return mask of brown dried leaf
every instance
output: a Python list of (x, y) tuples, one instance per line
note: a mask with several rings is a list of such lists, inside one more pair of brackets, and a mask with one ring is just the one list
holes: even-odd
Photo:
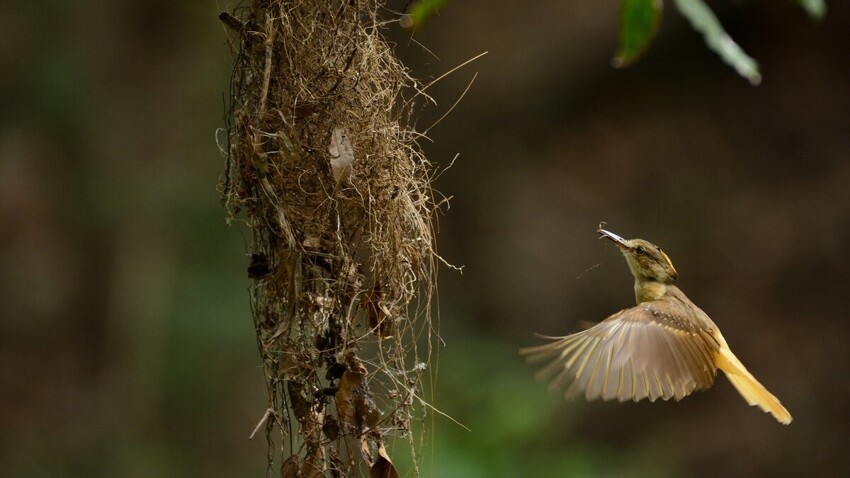
[(360, 431), (365, 427), (372, 429), (377, 426), (380, 419), (380, 414), (373, 400), (365, 379), (367, 373), (365, 367), (356, 357), (353, 352), (349, 352), (346, 358), (347, 369), (341, 377), (335, 396), (339, 420), (344, 429)]
[(357, 419), (357, 406), (355, 402), (358, 396), (363, 394), (358, 390), (366, 375), (366, 369), (351, 352), (347, 358), (348, 368), (341, 377), (335, 398), (339, 419), (343, 427), (359, 429), (363, 421)]
[(325, 448), (322, 443), (321, 426), (324, 421), (324, 414), (320, 411), (311, 415), (307, 426), (302, 427), (302, 433), (307, 450), (302, 466), (302, 476), (305, 478), (323, 478), (326, 467)]
[(399, 474), (392, 463), (387, 453), (383, 444), (380, 444), (378, 451), (378, 457), (373, 465), (371, 466), (369, 474), (370, 478), (400, 478)]
[(364, 393), (358, 394), (355, 398), (355, 403), (356, 417), (359, 428), (364, 426), (370, 429), (374, 429), (380, 421), (380, 415), (368, 389), (364, 389)]
[(284, 461), (281, 467), (280, 474), (281, 478), (300, 478), (301, 476), (298, 466), (298, 454), (294, 454)]
[(302, 464), (301, 476), (304, 478), (322, 478), (324, 475), (324, 447), (320, 446), (317, 446), (310, 451)]
[(338, 184), (341, 182), (350, 175), (351, 170), (354, 159), (354, 153), (353, 148), (344, 128), (338, 126), (333, 129), (331, 137), (331, 141), (328, 149), (331, 156), (330, 162), (333, 175)]

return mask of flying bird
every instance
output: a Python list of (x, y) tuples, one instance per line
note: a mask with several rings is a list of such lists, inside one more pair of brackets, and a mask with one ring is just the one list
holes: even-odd
[(551, 379), (550, 390), (566, 385), (565, 397), (570, 398), (582, 395), (588, 400), (597, 399), (627, 401), (681, 399), (695, 391), (710, 388), (719, 370), (724, 372), (731, 383), (749, 404), (759, 407), (783, 424), (789, 424), (793, 419), (777, 398), (761, 385), (734, 354), (714, 322), (673, 283), (677, 276), (677, 272), (668, 256), (658, 246), (641, 239), (627, 240), (599, 226), (600, 237), (610, 240), (621, 250), (635, 279), (634, 288), (637, 305), (620, 311), (586, 330), (562, 337), (547, 337), (551, 342), (521, 349), (520, 353), (527, 356), (529, 362), (550, 361), (536, 374), (539, 380)]

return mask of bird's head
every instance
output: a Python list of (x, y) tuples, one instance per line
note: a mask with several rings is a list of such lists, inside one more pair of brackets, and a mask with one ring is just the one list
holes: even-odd
[(599, 228), (597, 231), (601, 238), (605, 238), (613, 242), (621, 251), (625, 257), (633, 275), (638, 282), (654, 281), (664, 283), (672, 282), (677, 276), (677, 272), (668, 256), (657, 246), (643, 239), (625, 239), (609, 231)]

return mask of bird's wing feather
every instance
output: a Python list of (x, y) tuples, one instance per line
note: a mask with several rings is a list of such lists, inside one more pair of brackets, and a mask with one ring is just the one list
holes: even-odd
[(537, 374), (538, 380), (552, 379), (550, 388), (555, 389), (567, 383), (566, 397), (570, 398), (583, 394), (589, 400), (600, 398), (637, 401), (647, 398), (652, 401), (661, 398), (665, 400), (672, 398), (678, 400), (697, 390), (708, 388), (712, 384), (716, 374), (714, 356), (719, 346), (712, 333), (700, 329), (698, 325), (684, 319), (685, 312), (680, 313), (675, 306), (660, 307), (649, 302), (619, 312), (589, 329), (564, 337), (551, 337), (552, 343), (521, 349), (530, 362), (552, 359)]

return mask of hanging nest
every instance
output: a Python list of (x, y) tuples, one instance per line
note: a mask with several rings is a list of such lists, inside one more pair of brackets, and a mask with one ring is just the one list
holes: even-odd
[(252, 232), (250, 275), (253, 316), (268, 389), (269, 407), (264, 424), (269, 446), (269, 467), (279, 462), (281, 476), (342, 476), (359, 474), (368, 468), (371, 476), (397, 476), (385, 446), (390, 436), (407, 439), (415, 474), (419, 474), (410, 422), (424, 415), (421, 386), (430, 358), (432, 334), (429, 306), (434, 287), (436, 258), (431, 221), (435, 207), (430, 188), (430, 167), (417, 144), (418, 133), (409, 128), (413, 99), (423, 97), (419, 85), (408, 74), (381, 33), (382, 2), (371, 0), (256, 0), (220, 18), (229, 28), (235, 61), (227, 126), (226, 169), (222, 184), (222, 197), (231, 219), (244, 222)]

